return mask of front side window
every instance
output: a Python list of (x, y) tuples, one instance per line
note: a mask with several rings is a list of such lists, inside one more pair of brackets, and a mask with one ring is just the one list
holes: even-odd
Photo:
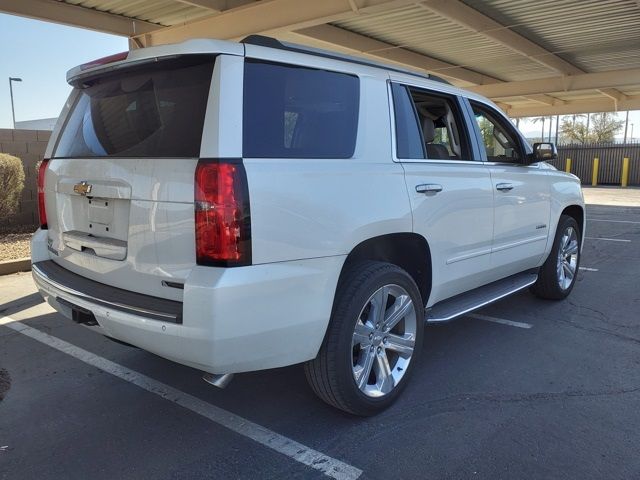
[(245, 60), (243, 112), (243, 156), (249, 158), (349, 158), (353, 156), (357, 136), (359, 101), (359, 80), (357, 76), (310, 68), (251, 60)]
[(185, 56), (127, 68), (87, 80), (75, 88), (80, 88), (80, 95), (70, 113), (54, 152), (54, 157), (64, 158), (119, 157), (199, 157), (205, 114), (215, 57), (208, 55), (185, 55)]
[(432, 92), (417, 88), (404, 86), (397, 84), (392, 84), (395, 120), (396, 154), (399, 159), (466, 160), (470, 159), (468, 138), (464, 129), (464, 125), (457, 101), (455, 97), (437, 92)]
[(518, 135), (513, 128), (508, 122), (502, 120), (497, 112), (493, 112), (487, 107), (474, 102), (471, 102), (476, 121), (482, 138), (482, 142), (486, 152), (487, 161), (494, 162), (500, 162), (517, 163), (522, 161), (523, 155)]

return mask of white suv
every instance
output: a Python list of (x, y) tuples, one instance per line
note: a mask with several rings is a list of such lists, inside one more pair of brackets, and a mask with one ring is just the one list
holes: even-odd
[(58, 122), (39, 172), (40, 227), (32, 241), (33, 277), (43, 297), (63, 314), (110, 337), (206, 372), (205, 380), (223, 386), (233, 374), (306, 362), (305, 371), (313, 390), (328, 403), (353, 414), (370, 415), (390, 405), (407, 382), (422, 348), (423, 321), (446, 321), (526, 287), (545, 298), (563, 299), (575, 284), (585, 225), (583, 197), (578, 179), (543, 162), (556, 154), (552, 144), (529, 145), (492, 102), (431, 77), (254, 36), (241, 43), (201, 40), (131, 51), (77, 67), (67, 74), (73, 89)]

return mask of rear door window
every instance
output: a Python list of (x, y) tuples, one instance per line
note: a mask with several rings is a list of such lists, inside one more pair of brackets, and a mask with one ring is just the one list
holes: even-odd
[(359, 100), (359, 80), (357, 76), (316, 69), (246, 59), (244, 76), (243, 141), (244, 158), (349, 158), (353, 156), (357, 135)]
[(214, 62), (214, 57), (210, 55), (190, 55), (143, 65), (130, 67), (84, 81), (83, 85), (79, 85), (80, 95), (69, 116), (54, 152), (55, 158), (128, 157), (199, 157), (202, 133)]
[(394, 107), (395, 121), (396, 155), (398, 159), (462, 160), (470, 160), (470, 154), (469, 141), (459, 103), (455, 96), (414, 87), (392, 83), (392, 91)]

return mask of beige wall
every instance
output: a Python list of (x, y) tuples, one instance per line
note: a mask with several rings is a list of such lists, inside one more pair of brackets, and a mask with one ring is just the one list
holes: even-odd
[(38, 225), (37, 196), (37, 178), (36, 163), (43, 159), (44, 154), (51, 132), (40, 130), (22, 130), (0, 129), (0, 153), (6, 153), (22, 159), (25, 175), (25, 186), (21, 196), (20, 203), (17, 214), (10, 218), (8, 222), (13, 225)]

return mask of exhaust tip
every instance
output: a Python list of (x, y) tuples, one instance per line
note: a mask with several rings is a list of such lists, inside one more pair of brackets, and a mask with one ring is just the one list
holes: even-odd
[(202, 378), (206, 382), (218, 388), (223, 389), (230, 383), (234, 376), (234, 373), (224, 374), (217, 374), (205, 373)]

